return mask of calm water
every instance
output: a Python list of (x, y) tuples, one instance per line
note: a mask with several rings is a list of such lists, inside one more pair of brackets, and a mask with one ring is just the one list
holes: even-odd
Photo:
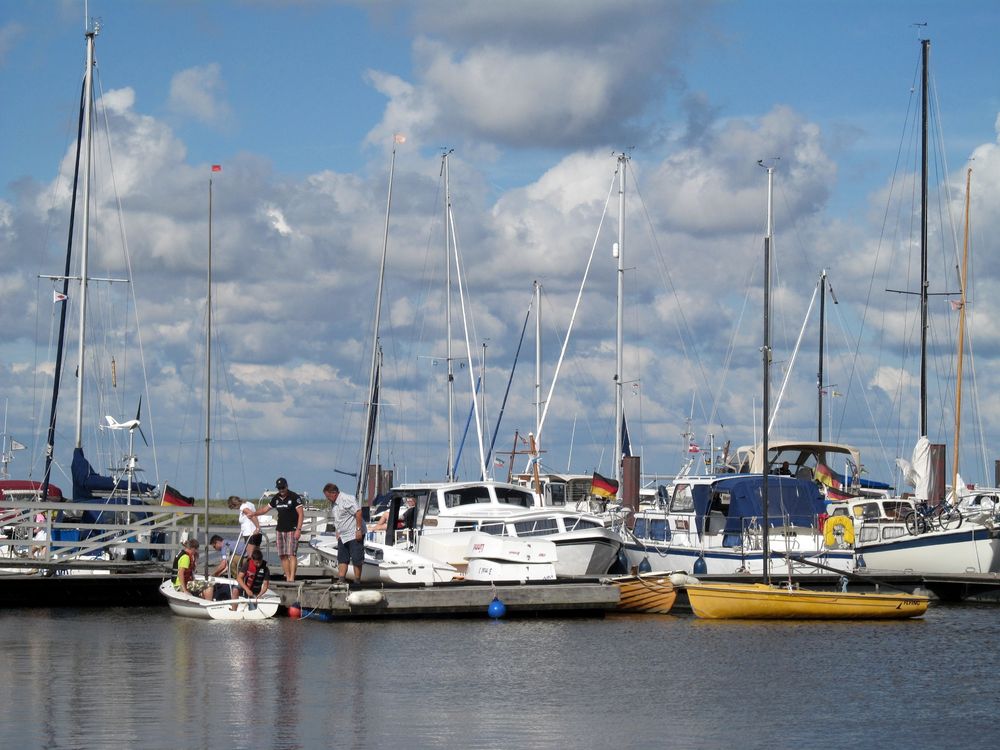
[(0, 611), (0, 738), (9, 748), (368, 748), (595, 748), (614, 747), (731, 748), (827, 748), (996, 747), (1000, 741), (1000, 608), (987, 606), (933, 607), (923, 620), (891, 623), (712, 623), (684, 615), (558, 620), (435, 620), (339, 623), (277, 619), (260, 623), (207, 623), (172, 616), (167, 608), (95, 610), (80, 609)]

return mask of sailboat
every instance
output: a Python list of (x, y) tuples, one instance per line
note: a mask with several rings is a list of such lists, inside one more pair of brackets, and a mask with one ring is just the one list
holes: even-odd
[[(783, 585), (772, 585), (770, 567), (771, 563), (770, 534), (761, 534), (762, 546), (762, 583), (691, 583), (685, 586), (691, 608), (698, 617), (710, 619), (900, 619), (921, 616), (929, 605), (928, 597), (906, 594), (813, 591), (796, 588), (790, 583)], [(764, 324), (763, 343), (762, 456), (767, 456), (769, 448), (771, 343), (770, 338), (770, 253), (773, 230), (772, 198), (774, 165), (765, 165), (761, 160), (760, 165), (767, 170), (768, 179), (766, 232), (764, 242)], [(765, 461), (760, 489), (764, 530), (769, 528), (769, 501), (772, 488)]]
[[(965, 519), (956, 513), (949, 515), (954, 522), (926, 525), (919, 521), (910, 498), (890, 498), (894, 503), (906, 505), (912, 520), (907, 531), (904, 518), (892, 519), (880, 513), (870, 520), (865, 519), (866, 512), (855, 516), (857, 565), (862, 568), (933, 574), (1000, 573), (1000, 531), (993, 528), (991, 514)], [(921, 177), (921, 218), (920, 351), (919, 436), (912, 460), (907, 466), (916, 487), (916, 500), (925, 502), (930, 500), (930, 458), (928, 446), (927, 391), (927, 335), (928, 293), (927, 164), (928, 76), (930, 40), (923, 39), (921, 43), (922, 80)], [(961, 410), (961, 372), (959, 368), (957, 388), (954, 479), (958, 476), (959, 415)], [(961, 281), (963, 314), (960, 323), (964, 323), (964, 314), (966, 275), (965, 264)], [(961, 369), (962, 333), (960, 328), (959, 365)]]
[[(78, 125), (78, 133), (65, 267), (63, 275), (42, 277), (62, 281), (61, 292), (55, 292), (55, 299), (61, 302), (52, 396), (47, 431), (44, 472), (39, 493), (42, 502), (49, 501), (59, 396), (66, 346), (67, 310), (71, 279), (79, 281), (77, 304), (79, 312), (77, 351), (75, 422), (75, 442), (71, 467), (73, 501), (132, 506), (143, 495), (152, 495), (155, 486), (136, 480), (137, 468), (133, 440), (140, 423), (141, 403), (135, 419), (120, 423), (108, 416), (106, 429), (127, 429), (129, 433), (129, 451), (117, 476), (104, 476), (95, 471), (85, 454), (83, 446), (83, 413), (86, 358), (88, 285), (92, 281), (127, 282), (127, 279), (97, 279), (89, 275), (89, 254), (93, 136), (93, 76), (95, 65), (95, 39), (100, 29), (98, 23), (86, 28), (86, 65)], [(112, 533), (99, 533), (92, 524), (115, 522), (117, 514), (94, 511), (77, 512), (68, 510), (58, 513), (59, 528), (53, 530), (52, 541), (57, 549), (71, 554), (76, 548), (59, 543), (75, 542), (98, 536), (102, 541), (113, 542)], [(82, 225), (78, 276), (71, 274), (78, 190), (82, 187)], [(81, 523), (81, 528), (65, 528), (62, 523)], [(89, 545), (97, 551), (104, 545)], [(112, 359), (112, 379), (115, 371)]]

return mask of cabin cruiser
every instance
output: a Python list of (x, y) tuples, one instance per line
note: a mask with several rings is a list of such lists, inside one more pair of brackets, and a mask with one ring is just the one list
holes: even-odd
[[(634, 525), (626, 537), (624, 547), (630, 569), (658, 571), (682, 571), (695, 574), (728, 575), (742, 573), (763, 574), (763, 524), (762, 487), (765, 476), (744, 474), (679, 478), (667, 492), (662, 507), (642, 510), (635, 515)], [(823, 572), (821, 568), (809, 565), (808, 561), (847, 572), (853, 568), (853, 549), (831, 536), (830, 542), (819, 526), (826, 507), (819, 489), (814, 481), (784, 476), (768, 476), (768, 538), (770, 569), (774, 574)]]
[[(423, 569), (423, 576), (410, 577), (430, 584), (454, 571), (457, 576), (489, 575), (488, 580), (546, 580), (550, 578), (604, 575), (616, 561), (622, 544), (620, 535), (605, 524), (604, 519), (592, 514), (559, 507), (544, 507), (537, 495), (523, 486), (491, 481), (404, 484), (391, 489), (388, 532), (371, 532), (366, 542), (366, 561), (361, 580), (371, 575), (384, 582), (399, 581), (399, 574), (391, 570)], [(416, 500), (413, 529), (398, 528), (399, 510), (407, 498)], [(311, 545), (328, 559), (335, 559), (335, 544), (328, 538)]]

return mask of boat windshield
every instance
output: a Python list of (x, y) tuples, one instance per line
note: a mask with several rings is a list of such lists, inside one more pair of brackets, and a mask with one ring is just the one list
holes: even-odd
[(680, 484), (675, 486), (673, 496), (670, 503), (670, 512), (694, 512), (694, 500), (690, 484)]

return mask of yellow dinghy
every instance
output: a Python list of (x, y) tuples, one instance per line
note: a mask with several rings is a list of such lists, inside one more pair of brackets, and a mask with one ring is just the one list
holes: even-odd
[(793, 620), (824, 619), (903, 619), (923, 616), (929, 605), (929, 597), (902, 593), (895, 594), (801, 590), (764, 584), (721, 583), (692, 585), (686, 587), (691, 608), (698, 617), (710, 619), (770, 619)]
[(669, 613), (674, 604), (677, 594), (677, 590), (671, 581), (669, 574), (647, 574), (616, 577), (612, 579), (620, 591), (620, 599), (617, 607), (617, 611), (657, 614), (665, 614)]

